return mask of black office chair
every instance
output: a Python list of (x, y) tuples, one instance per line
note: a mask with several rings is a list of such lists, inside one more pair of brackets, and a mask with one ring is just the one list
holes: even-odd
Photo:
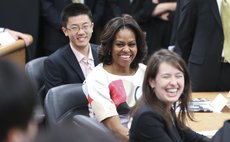
[(112, 132), (101, 123), (96, 120), (95, 118), (91, 118), (87, 116), (81, 115), (75, 115), (73, 118), (73, 120), (74, 124), (78, 126), (79, 127), (88, 127), (92, 129), (97, 129), (97, 130), (102, 132), (106, 134), (106, 133), (110, 133)]
[(47, 120), (49, 127), (53, 127), (70, 120), (72, 121), (73, 117), (74, 116), (78, 114), (89, 116), (88, 103), (88, 101), (82, 89), (82, 84), (80, 83), (78, 84), (69, 84), (63, 85), (56, 87), (50, 89), (47, 94), (45, 98), (45, 108), (46, 112)]
[(42, 57), (40, 57), (32, 60), (26, 63), (25, 68), (25, 72), (31, 81), (37, 92), (38, 97), (37, 104), (38, 104), (35, 111), (35, 119), (36, 117), (41, 125), (43, 125), (45, 116), (44, 111), (43, 105), (44, 97), (46, 93), (45, 92), (44, 74), (44, 60), (48, 57), (46, 56)]
[(44, 60), (48, 57), (46, 56), (44, 57), (40, 57), (32, 60), (27, 63), (26, 63), (25, 67), (25, 71), (31, 81), (35, 87), (36, 90), (37, 88), (38, 95), (43, 103), (44, 98), (46, 94), (45, 93), (44, 74)]

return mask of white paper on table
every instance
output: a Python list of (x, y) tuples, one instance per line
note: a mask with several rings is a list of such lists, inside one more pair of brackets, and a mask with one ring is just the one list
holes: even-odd
[(200, 131), (196, 132), (202, 135), (210, 137), (208, 136), (214, 136), (216, 134), (217, 130), (211, 130), (209, 131)]
[(214, 112), (221, 112), (221, 111), (224, 107), (224, 106), (228, 104), (228, 100), (221, 94), (218, 94), (213, 101), (212, 101), (210, 105), (211, 105), (214, 110)]
[(4, 46), (8, 44), (14, 43), (16, 40), (7, 32), (1, 32), (0, 35), (0, 46)]
[(189, 102), (189, 111), (198, 112), (213, 112), (213, 109), (211, 105), (210, 104), (210, 100), (209, 100), (205, 98), (193, 98), (192, 101)]

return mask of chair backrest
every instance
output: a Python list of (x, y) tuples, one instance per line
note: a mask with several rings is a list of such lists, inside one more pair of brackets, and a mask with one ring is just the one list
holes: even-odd
[(82, 89), (82, 85), (83, 84), (80, 83), (76, 84), (68, 84), (59, 86), (52, 88), (48, 91), (46, 96), (45, 99), (45, 108), (47, 119), (47, 120), (49, 127), (53, 127), (58, 125), (66, 121), (72, 120), (74, 115), (80, 114), (84, 115), (89, 116), (88, 103), (88, 101)]
[(45, 91), (44, 76), (44, 60), (48, 57), (46, 56), (44, 57), (40, 57), (32, 60), (27, 63), (26, 63), (25, 67), (25, 71), (28, 76), (37, 90), (39, 96), (42, 102), (43, 100), (45, 95)]
[[(81, 115), (75, 115), (73, 119), (73, 122), (79, 130), (79, 128), (86, 129), (88, 129), (90, 132), (88, 132), (87, 135), (91, 135), (90, 134), (91, 131), (92, 134), (91, 134), (93, 138), (96, 134), (95, 140), (93, 141), (97, 141), (114, 142), (121, 142), (115, 135), (111, 130), (106, 127), (101, 123), (96, 120), (95, 118), (91, 118), (87, 116)], [(98, 133), (95, 133), (96, 132)]]
[(73, 120), (74, 124), (78, 126), (79, 127), (88, 127), (92, 129), (97, 129), (97, 130), (102, 132), (106, 134), (106, 133), (110, 133), (112, 132), (101, 123), (96, 120), (95, 118), (91, 118), (87, 116), (81, 115), (75, 115), (73, 118)]

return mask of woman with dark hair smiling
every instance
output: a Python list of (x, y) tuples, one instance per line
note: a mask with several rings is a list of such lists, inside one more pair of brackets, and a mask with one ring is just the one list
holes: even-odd
[(137, 99), (140, 97), (141, 93), (140, 92), (146, 66), (142, 63), (144, 58), (146, 54), (146, 44), (144, 35), (141, 29), (134, 19), (128, 15), (124, 17), (118, 17), (110, 20), (106, 25), (101, 35), (101, 46), (99, 49), (99, 55), (98, 55), (100, 63), (89, 75), (86, 79), (86, 88), (89, 102), (92, 109), (93, 115), (95, 115), (96, 119), (101, 122), (107, 127), (111, 130), (120, 138), (125, 141), (128, 141), (128, 134), (129, 130), (127, 125), (129, 121), (128, 116), (129, 108), (135, 105)]
[[(186, 127), (185, 123), (186, 117), (193, 120), (192, 116), (188, 110), (188, 105), (191, 95), (191, 83), (188, 71), (185, 63), (182, 58), (175, 53), (171, 51), (165, 49), (161, 49), (153, 54), (149, 60), (147, 66), (143, 83), (143, 94), (142, 96), (130, 112), (133, 119), (130, 130), (130, 141), (133, 142), (208, 142), (209, 140), (207, 137), (199, 135), (187, 127)], [(178, 114), (176, 114), (176, 109), (179, 105), (180, 108)]]

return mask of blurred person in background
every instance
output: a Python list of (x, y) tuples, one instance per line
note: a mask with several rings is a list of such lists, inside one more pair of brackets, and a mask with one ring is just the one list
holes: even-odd
[(146, 38), (148, 50), (148, 57), (149, 57), (156, 51), (162, 48), (167, 49), (170, 44), (170, 41), (172, 30), (174, 15), (175, 10), (177, 5), (175, 0), (133, 0), (132, 5), (131, 14), (136, 21), (138, 22), (142, 29), (146, 34)]
[(35, 135), (37, 131), (37, 123), (34, 117), (34, 110), (36, 102), (36, 93), (31, 83), (25, 74), (24, 71), (20, 70), (21, 68), (6, 60), (0, 59), (0, 142), (26, 142), (32, 140)]
[(179, 0), (179, 16), (177, 25), (175, 41), (176, 47), (175, 53), (176, 52), (181, 55), (183, 59), (187, 62), (189, 71), (191, 76), (192, 84), (192, 92), (205, 92), (226, 91), (230, 91), (230, 74), (229, 76), (230, 68), (230, 19), (229, 21), (230, 13), (230, 0), (207, 0), (203, 1), (197, 0)]

